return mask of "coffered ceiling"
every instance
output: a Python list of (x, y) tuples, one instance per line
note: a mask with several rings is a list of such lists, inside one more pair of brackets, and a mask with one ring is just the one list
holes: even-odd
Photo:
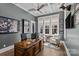
[(39, 16), (52, 13), (57, 12), (63, 10), (61, 9), (60, 8), (60, 7), (62, 3), (15, 3), (15, 5), (26, 11), (35, 16)]

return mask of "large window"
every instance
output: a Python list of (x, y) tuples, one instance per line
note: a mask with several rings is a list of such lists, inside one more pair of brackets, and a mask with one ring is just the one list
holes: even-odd
[(53, 25), (55, 26), (52, 26), (52, 34), (57, 34), (57, 25)]
[(46, 25), (45, 28), (45, 34), (49, 34), (49, 25)]
[(51, 28), (52, 26), (51, 30), (52, 28), (52, 34), (59, 34), (59, 18), (58, 14), (56, 15), (52, 15), (51, 18)]
[(43, 34), (43, 25), (44, 27), (43, 23), (43, 19), (40, 17), (38, 20), (38, 32), (42, 34)]
[(43, 17), (39, 17), (38, 20), (38, 32), (41, 33), (48, 35), (51, 34), (49, 35), (59, 34), (59, 14), (55, 14), (57, 15), (52, 15)]
[(44, 22), (45, 34), (50, 34), (49, 31), (50, 27), (49, 29), (50, 21), (50, 16), (45, 16), (44, 18)]
[(41, 25), (40, 29), (40, 33), (43, 33), (43, 25)]

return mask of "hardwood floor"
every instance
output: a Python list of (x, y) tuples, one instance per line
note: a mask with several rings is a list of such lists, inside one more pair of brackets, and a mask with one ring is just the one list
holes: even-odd
[(14, 49), (12, 49), (10, 50), (0, 54), (0, 56), (14, 56)]
[[(39, 52), (37, 56), (65, 56), (66, 54), (66, 53), (61, 47), (61, 49), (49, 48), (44, 46), (44, 49), (40, 52)], [(8, 51), (1, 54), (0, 55), (1, 56), (14, 56), (14, 49), (12, 49)]]
[(54, 49), (46, 47), (44, 47), (44, 49), (36, 56), (65, 56), (66, 54), (66, 52), (64, 50), (60, 49)]

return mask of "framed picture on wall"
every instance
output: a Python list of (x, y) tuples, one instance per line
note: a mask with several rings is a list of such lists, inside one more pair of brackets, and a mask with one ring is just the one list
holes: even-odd
[(9, 33), (18, 32), (18, 25), (19, 21), (15, 19), (5, 17), (1, 16), (0, 17), (0, 33)]

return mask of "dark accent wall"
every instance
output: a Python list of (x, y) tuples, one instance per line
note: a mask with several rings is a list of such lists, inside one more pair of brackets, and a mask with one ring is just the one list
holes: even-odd
[[(24, 19), (31, 20), (29, 21), (34, 20), (35, 20), (35, 17), (27, 12), (21, 9), (13, 4), (9, 3), (0, 3), (0, 16), (3, 16), (15, 19), (19, 20)], [(21, 35), (20, 37), (19, 31), (18, 33), (14, 33), (4, 34), (0, 34), (0, 49), (5, 48), (3, 47), (7, 47), (14, 44), (15, 43), (21, 40)]]

